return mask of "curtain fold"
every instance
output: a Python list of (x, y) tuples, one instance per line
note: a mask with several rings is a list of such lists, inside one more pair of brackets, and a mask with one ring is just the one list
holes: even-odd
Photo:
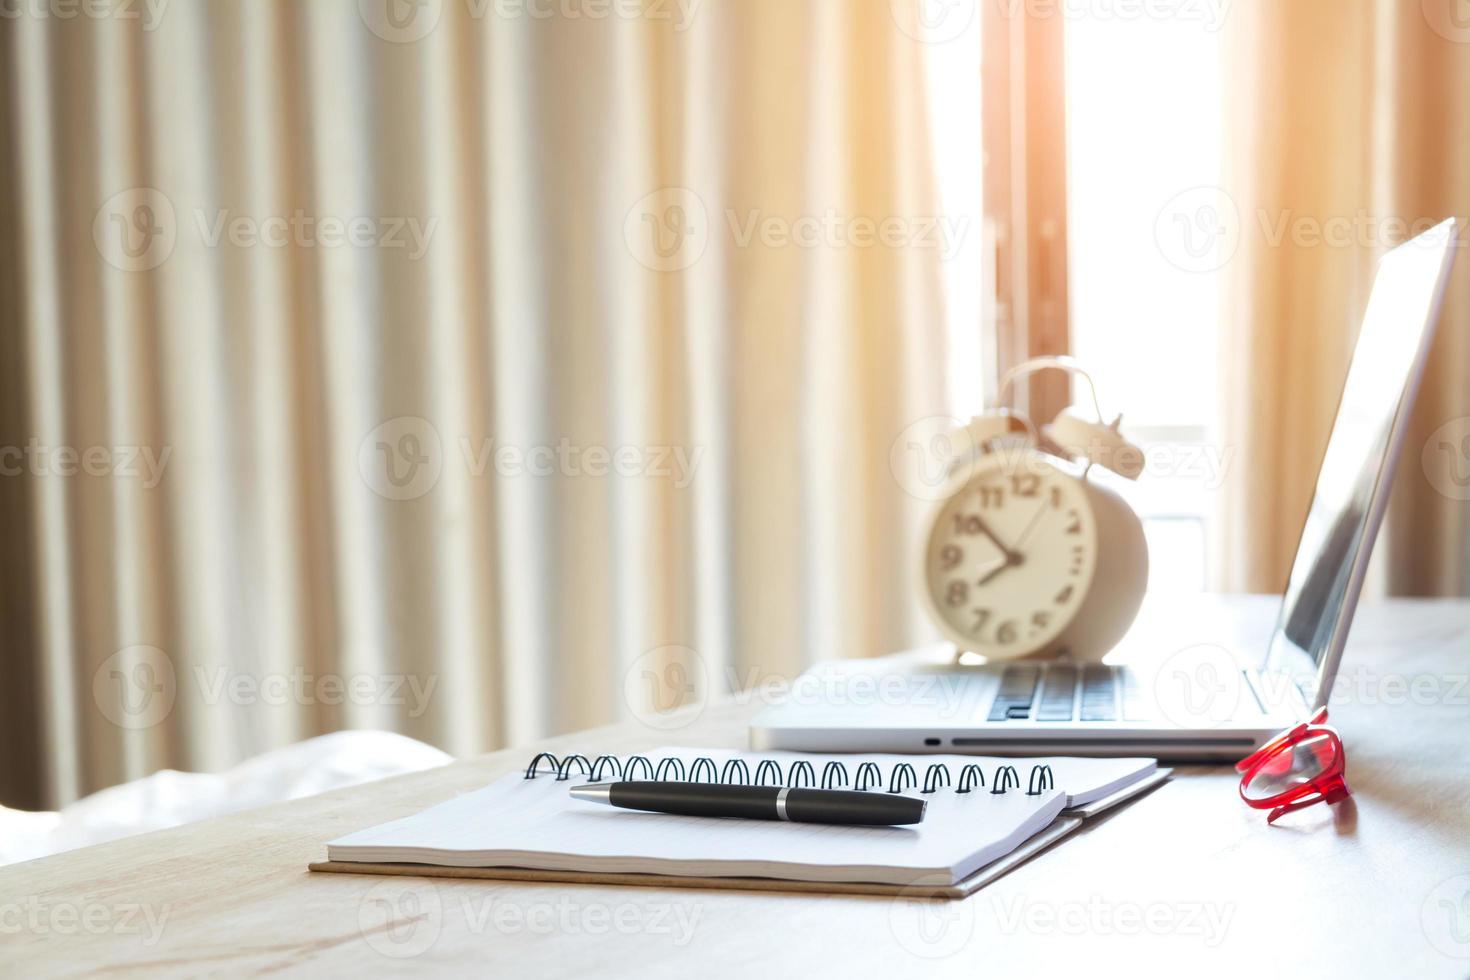
[[(1225, 268), (1225, 306), (1221, 342), (1223, 441), (1237, 452), (1221, 495), (1213, 586), (1229, 590), (1268, 592), (1283, 589), (1372, 282), (1377, 258), (1409, 236), (1449, 216), (1470, 217), (1470, 31), (1456, 18), (1455, 0), (1402, 3), (1392, 0), (1237, 3), (1225, 23), (1228, 66), (1237, 84), (1227, 86), (1227, 196), (1239, 220), (1239, 246)], [(1460, 254), (1369, 580), (1369, 592), (1464, 595), (1470, 586), (1470, 539), (1465, 502), (1470, 496), (1456, 469), (1470, 464), (1470, 390), (1462, 383), (1470, 345), (1470, 266)]]
[[(216, 769), (281, 744), (346, 726), (394, 729), (462, 754), (647, 713), (696, 664), (703, 678), (685, 699), (795, 673), (814, 658), (884, 653), (926, 634), (913, 604), (909, 565), (923, 502), (907, 497), (888, 470), (888, 446), (909, 423), (949, 409), (938, 250), (794, 241), (802, 221), (917, 221), (938, 214), (926, 126), (925, 46), (900, 30), (888, 0), (751, 0), (645, 4), (642, 17), (511, 16), (490, 3), (172, 1), (157, 22), (23, 16), (0, 23), (3, 87), (0, 444), (50, 453), (0, 480), (5, 638), (0, 797), (13, 806), (52, 805), (159, 768)], [(56, 449), (95, 453), (93, 469), (67, 464)]]

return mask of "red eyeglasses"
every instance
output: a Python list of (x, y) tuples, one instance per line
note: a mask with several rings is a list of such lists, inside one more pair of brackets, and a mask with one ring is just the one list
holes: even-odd
[(1278, 736), (1236, 765), (1236, 770), (1241, 773), (1240, 796), (1247, 805), (1259, 809), (1271, 809), (1267, 823), (1272, 823), (1285, 814), (1319, 803), (1336, 804), (1352, 795), (1344, 779), (1345, 765), (1344, 747), (1336, 730), (1325, 724), (1328, 712), (1325, 706), (1315, 713), (1310, 720)]

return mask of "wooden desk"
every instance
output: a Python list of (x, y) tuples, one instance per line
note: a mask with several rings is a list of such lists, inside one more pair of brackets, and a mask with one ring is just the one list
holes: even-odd
[[(1363, 608), (1345, 664), (1341, 696), (1332, 713), (1347, 739), (1357, 815), (1311, 810), (1274, 829), (1238, 802), (1233, 774), (1224, 767), (1184, 769), (1172, 783), (1087, 829), (963, 903), (923, 903), (867, 898), (308, 874), (329, 838), (437, 803), (523, 765), (531, 748), (515, 749), (431, 771), (0, 869), (0, 974), (30, 977), (98, 972), (151, 977), (205, 973), (333, 976), (422, 971), (538, 977), (625, 973), (653, 977), (781, 975), (1006, 977), (1106, 975), (1125, 968), (1138, 975), (1463, 977), (1470, 973), (1470, 898), (1470, 825), (1470, 602), (1392, 602)], [(674, 743), (737, 747), (754, 704), (711, 707), (697, 723), (672, 735), (630, 724), (549, 741), (536, 749), (628, 752)], [(1250, 609), (1259, 636), (1264, 607), (1235, 599), (1211, 610)], [(383, 909), (404, 913), (385, 930)]]

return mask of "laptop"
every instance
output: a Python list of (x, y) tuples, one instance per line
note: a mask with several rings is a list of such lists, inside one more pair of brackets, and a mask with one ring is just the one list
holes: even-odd
[(834, 661), (818, 665), (794, 682), (786, 699), (755, 717), (749, 736), (754, 749), (824, 752), (932, 752), (1004, 755), (1152, 756), (1171, 759), (1232, 760), (1240, 758), (1328, 702), (1389, 492), (1458, 242), (1456, 222), (1451, 218), (1390, 252), (1381, 261), (1274, 630), (1262, 648), (1237, 651), (1185, 635), (1155, 640), (1156, 648), (1126, 664), (1022, 661), (965, 666), (956, 662), (953, 648), (914, 652), (894, 658)]

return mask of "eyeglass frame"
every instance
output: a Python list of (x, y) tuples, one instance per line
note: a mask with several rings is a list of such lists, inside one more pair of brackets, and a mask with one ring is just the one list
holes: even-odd
[[(1347, 799), (1352, 794), (1345, 781), (1345, 750), (1340, 736), (1336, 729), (1326, 724), (1329, 709), (1324, 705), (1308, 720), (1276, 736), (1237, 764), (1236, 771), (1242, 775), (1238, 791), (1243, 802), (1254, 809), (1271, 809), (1267, 824), (1273, 824), (1280, 816), (1320, 803), (1335, 804)], [(1246, 796), (1246, 788), (1259, 771), (1280, 754), (1311, 738), (1326, 736), (1334, 752), (1332, 760), (1322, 771), (1303, 783), (1264, 799), (1254, 799)]]

